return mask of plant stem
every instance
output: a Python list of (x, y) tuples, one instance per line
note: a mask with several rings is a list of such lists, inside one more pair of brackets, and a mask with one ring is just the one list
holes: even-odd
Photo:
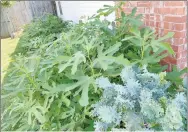
[(23, 70), (25, 73), (31, 84), (36, 88), (37, 88), (37, 87), (32, 78), (30, 74), (27, 72), (25, 68)]
[(143, 60), (144, 54), (144, 42), (142, 40), (142, 44), (141, 53), (141, 60)]
[(89, 50), (87, 50), (89, 62), (90, 62), (90, 68), (92, 72), (92, 75), (96, 74), (94, 73), (94, 69), (92, 67), (93, 64), (89, 55)]

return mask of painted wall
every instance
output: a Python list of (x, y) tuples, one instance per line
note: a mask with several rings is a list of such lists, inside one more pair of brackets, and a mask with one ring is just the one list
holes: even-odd
[[(115, 2), (111, 1), (56, 1), (57, 12), (58, 16), (66, 20), (72, 20), (73, 22), (78, 23), (81, 17), (84, 16), (91, 16), (97, 12), (97, 10), (103, 7), (103, 5), (111, 5), (113, 6)], [(109, 15), (106, 19), (111, 21), (115, 19), (115, 13)]]

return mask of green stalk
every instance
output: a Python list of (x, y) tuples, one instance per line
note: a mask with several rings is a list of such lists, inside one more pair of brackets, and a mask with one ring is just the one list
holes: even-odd
[(87, 50), (89, 62), (90, 62), (90, 68), (92, 72), (93, 77), (95, 73), (94, 74), (94, 69), (92, 67), (93, 64), (89, 55), (89, 50)]
[(37, 88), (37, 87), (30, 74), (29, 75), (25, 68), (23, 68), (23, 70), (31, 84), (36, 88)]
[(141, 60), (143, 60), (144, 56), (144, 46), (145, 46), (143, 41), (142, 42), (141, 54)]

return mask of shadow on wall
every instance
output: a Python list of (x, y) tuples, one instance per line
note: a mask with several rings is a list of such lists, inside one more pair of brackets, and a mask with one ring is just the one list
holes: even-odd
[[(115, 2), (113, 1), (56, 1), (56, 5), (57, 15), (61, 18), (65, 20), (71, 20), (75, 23), (78, 23), (81, 18), (87, 18), (89, 15), (90, 17), (94, 14), (96, 14), (98, 9), (103, 8), (104, 5), (109, 5), (114, 6)], [(113, 13), (106, 17), (107, 20), (111, 21), (115, 20), (115, 13)]]

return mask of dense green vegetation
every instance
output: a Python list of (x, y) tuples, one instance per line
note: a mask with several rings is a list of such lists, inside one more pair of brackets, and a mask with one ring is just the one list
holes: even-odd
[(3, 7), (7, 8), (12, 6), (15, 2), (13, 1), (1, 1), (1, 3), (2, 7)]
[[(149, 72), (160, 74), (167, 66), (161, 67), (158, 63), (161, 59), (170, 54), (174, 54), (174, 52), (168, 43), (163, 41), (173, 36), (173, 33), (169, 33), (161, 38), (157, 38), (154, 31), (146, 27), (141, 28), (142, 23), (141, 20), (142, 15), (136, 15), (136, 8), (133, 9), (131, 14), (126, 14), (121, 11), (121, 17), (112, 22), (105, 20), (100, 20), (100, 16), (107, 15), (121, 8), (122, 3), (113, 7), (105, 4), (104, 9), (100, 9), (97, 14), (88, 19), (88, 21), (77, 24), (72, 24), (66, 21), (62, 21), (58, 18), (54, 16), (49, 16), (33, 22), (26, 27), (22, 37), (21, 37), (13, 57), (12, 65), (7, 74), (7, 78), (3, 86), (3, 93), (2, 98), (7, 101), (2, 116), (2, 130), (52, 130), (56, 131), (65, 130), (94, 130), (94, 122), (99, 120), (91, 114), (93, 107), (92, 105), (99, 101), (104, 91), (97, 86), (96, 79), (101, 76), (108, 77), (110, 81), (119, 84), (123, 84), (120, 75), (123, 68), (134, 65), (141, 67), (147, 65)], [(186, 70), (180, 71), (174, 70), (163, 77), (168, 81), (171, 82), (166, 90), (169, 97), (174, 98), (180, 89), (184, 92), (183, 80), (180, 77)], [(120, 23), (116, 27), (115, 23)], [(150, 78), (145, 78), (147, 82)], [(177, 84), (175, 80), (179, 80)], [(164, 53), (165, 49), (168, 52)], [(145, 106), (146, 108), (151, 106)]]

